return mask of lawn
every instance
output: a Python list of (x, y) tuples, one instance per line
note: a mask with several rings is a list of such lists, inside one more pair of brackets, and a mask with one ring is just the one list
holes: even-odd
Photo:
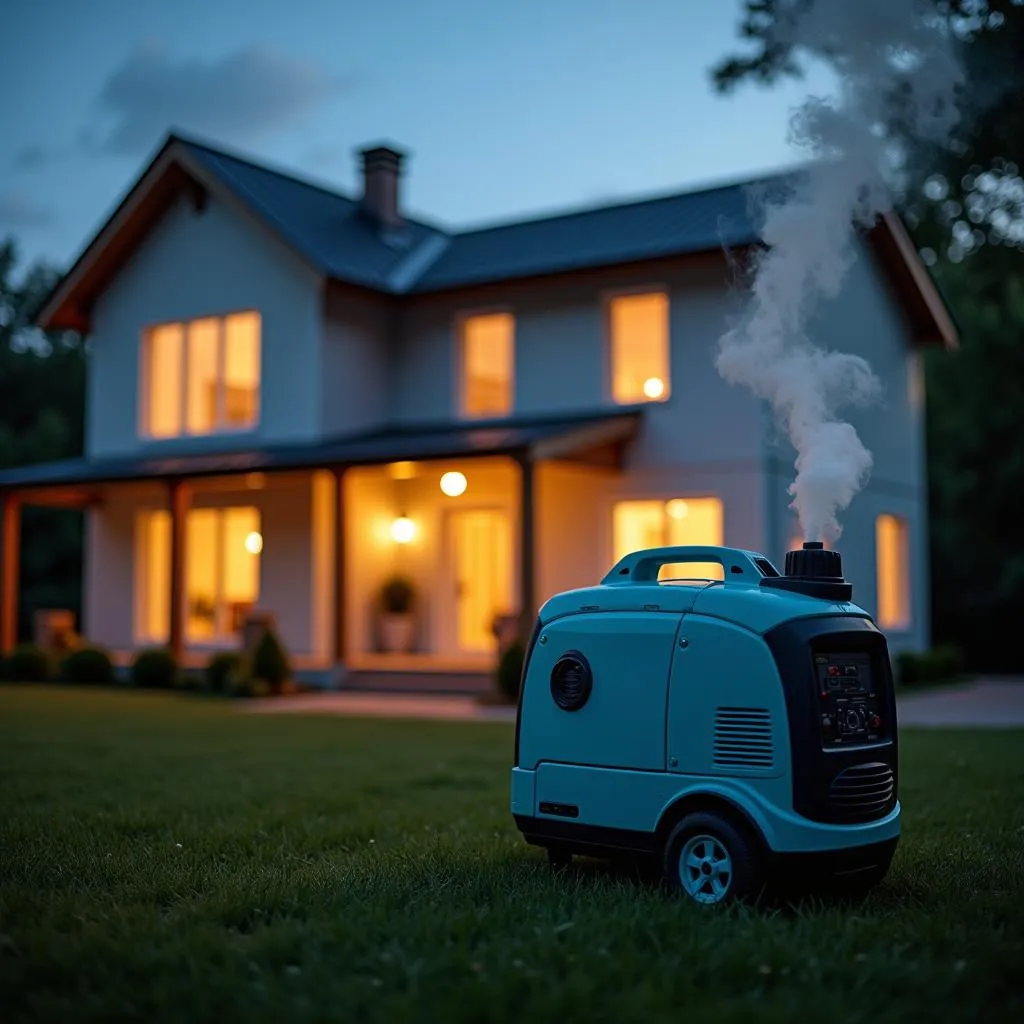
[(365, 721), (328, 717), (242, 715), (225, 702), (141, 693), (100, 693), (10, 686), (0, 689), (0, 1016), (5, 1021), (206, 1021), (555, 1022), (673, 1022), (844, 1021), (1024, 1019), (1024, 732), (903, 733), (904, 836), (889, 878), (860, 909), (814, 906), (774, 911), (703, 911), (649, 885), (591, 863), (552, 876), (540, 854), (520, 841), (508, 813), (507, 778), (512, 736), (508, 724)]

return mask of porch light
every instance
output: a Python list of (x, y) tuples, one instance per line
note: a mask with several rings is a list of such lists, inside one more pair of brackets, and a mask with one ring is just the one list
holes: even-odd
[(664, 393), (664, 383), (662, 379), (658, 377), (651, 377), (644, 381), (643, 388), (644, 395), (651, 399), (656, 399), (661, 397)]
[(412, 520), (404, 516), (396, 518), (392, 523), (390, 531), (392, 539), (397, 543), (402, 544), (408, 543), (413, 539), (415, 532), (415, 526)]
[(679, 520), (686, 518), (689, 512), (688, 506), (685, 500), (681, 499), (672, 499), (666, 503), (665, 510), (670, 519)]
[(440, 489), (446, 496), (453, 497), (457, 497), (463, 494), (467, 488), (467, 477), (461, 472), (454, 471), (444, 473), (440, 479)]
[(245, 548), (250, 554), (257, 555), (262, 551), (263, 545), (263, 539), (261, 533), (253, 531), (247, 534), (244, 542)]

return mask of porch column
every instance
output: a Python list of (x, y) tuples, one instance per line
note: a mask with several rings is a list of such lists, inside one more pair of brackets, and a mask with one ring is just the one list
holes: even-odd
[(333, 468), (336, 522), (335, 539), (333, 592), (334, 596), (334, 647), (333, 656), (335, 664), (344, 662), (346, 653), (346, 629), (345, 572), (346, 551), (345, 536), (346, 522), (344, 492), (345, 467)]
[(17, 643), (20, 560), (20, 503), (14, 495), (0, 495), (0, 568), (0, 654), (10, 651)]
[(517, 457), (520, 470), (519, 564), (520, 587), (520, 633), (524, 644), (528, 639), (533, 627), (537, 611), (536, 605), (535, 566), (535, 464), (531, 453), (527, 452)]
[(189, 499), (187, 487), (181, 479), (168, 480), (168, 506), (171, 524), (170, 557), (169, 650), (180, 663), (184, 653), (183, 627), (185, 538), (185, 528)]

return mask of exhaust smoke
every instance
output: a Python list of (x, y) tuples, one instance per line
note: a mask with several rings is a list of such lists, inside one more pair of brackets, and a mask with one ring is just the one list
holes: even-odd
[(782, 200), (762, 199), (762, 239), (767, 247), (754, 262), (751, 296), (741, 321), (721, 338), (715, 366), (726, 381), (745, 386), (770, 404), (796, 452), (796, 476), (789, 489), (806, 540), (836, 542), (842, 530), (837, 517), (867, 481), (873, 460), (853, 426), (836, 415), (842, 407), (864, 405), (878, 397), (881, 384), (864, 358), (814, 347), (806, 329), (818, 301), (836, 296), (855, 255), (853, 243), (857, 227), (867, 228), (892, 208), (891, 194), (881, 174), (893, 151), (881, 129), (896, 116), (913, 136), (942, 142), (960, 119), (955, 100), (962, 76), (946, 26), (934, 18), (935, 5), (911, 0), (776, 0), (776, 40), (832, 61), (840, 73), (841, 93), (837, 99), (810, 98), (791, 115), (790, 140), (810, 155), (810, 165)]

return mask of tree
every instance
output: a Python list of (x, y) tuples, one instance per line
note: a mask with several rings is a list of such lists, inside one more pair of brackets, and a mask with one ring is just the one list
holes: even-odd
[[(67, 332), (42, 332), (32, 323), (59, 276), (53, 268), (37, 263), (16, 281), (18, 254), (13, 238), (0, 243), (0, 469), (81, 455), (83, 450), (86, 347), (77, 335)], [(51, 607), (81, 610), (82, 515), (73, 511), (27, 507), (22, 515), (20, 636), (28, 635), (34, 610)]]
[[(902, 169), (907, 188), (898, 205), (917, 245), (960, 325), (962, 349), (956, 353), (930, 353), (926, 362), (928, 397), (927, 425), (934, 635), (939, 639), (962, 644), (975, 669), (1020, 670), (1023, 661), (1014, 644), (1016, 610), (1024, 605), (1024, 534), (1016, 521), (1024, 504), (1024, 296), (1024, 56), (1024, 0), (933, 0), (932, 8), (955, 35), (970, 92), (962, 97), (960, 129), (943, 147), (912, 137), (897, 119), (884, 127), (906, 157)], [(772, 0), (745, 0), (739, 32), (753, 50), (724, 58), (711, 72), (715, 88), (726, 94), (748, 81), (767, 87), (786, 77), (800, 77), (806, 70), (806, 55), (778, 40), (777, 18), (793, 6)]]

